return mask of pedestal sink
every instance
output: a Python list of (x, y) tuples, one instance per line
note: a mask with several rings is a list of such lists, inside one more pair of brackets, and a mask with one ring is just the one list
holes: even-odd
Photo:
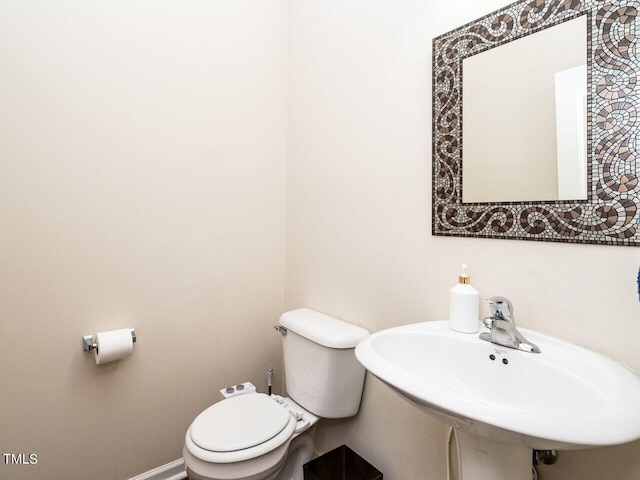
[(526, 329), (519, 329), (528, 339), (540, 347), (542, 353), (529, 353), (507, 348), (479, 339), (477, 334), (464, 334), (449, 330), (447, 321), (434, 321), (392, 328), (375, 333), (356, 345), (356, 356), (366, 369), (425, 412), (435, 416), (454, 428), (458, 444), (460, 480), (531, 480), (532, 450), (573, 449), (626, 443), (640, 438), (640, 377), (623, 365), (604, 355), (552, 337)]

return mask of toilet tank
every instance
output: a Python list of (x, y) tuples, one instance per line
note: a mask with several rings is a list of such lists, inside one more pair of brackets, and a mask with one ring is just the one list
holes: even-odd
[(366, 370), (355, 358), (355, 345), (369, 334), (368, 330), (307, 308), (302, 308), (284, 313), (280, 318), (279, 324), (286, 329), (286, 334), (282, 337), (285, 379), (287, 394), (303, 407), (313, 413), (324, 418), (343, 418), (355, 415), (358, 411), (361, 399)]

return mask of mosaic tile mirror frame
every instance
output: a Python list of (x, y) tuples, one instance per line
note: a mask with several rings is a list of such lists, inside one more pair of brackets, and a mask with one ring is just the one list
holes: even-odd
[[(629, 1), (565, 0), (524, 0), (512, 4), (433, 40), (433, 206), (432, 235), (513, 239), (615, 245), (640, 246), (638, 219), (640, 189), (636, 161), (640, 140), (640, 123), (637, 116), (640, 109), (640, 87), (638, 83), (640, 46), (636, 30), (640, 28), (638, 10)], [(587, 199), (574, 201), (464, 203), (462, 199), (462, 177), (464, 170), (462, 143), (462, 110), (464, 93), (462, 89), (462, 62), (465, 58), (575, 18), (587, 14), (587, 70), (588, 82), (587, 105)]]

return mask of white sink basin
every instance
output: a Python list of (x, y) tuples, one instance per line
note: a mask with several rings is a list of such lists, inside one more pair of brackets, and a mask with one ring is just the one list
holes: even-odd
[(490, 440), (536, 449), (569, 449), (625, 443), (640, 438), (640, 378), (625, 366), (601, 354), (530, 330), (519, 329), (526, 338), (540, 347), (541, 353), (527, 353), (499, 346), (479, 339), (477, 334), (462, 334), (449, 330), (447, 321), (435, 321), (403, 326), (377, 332), (359, 343), (356, 349), (356, 356), (366, 369), (424, 410), (462, 431)]

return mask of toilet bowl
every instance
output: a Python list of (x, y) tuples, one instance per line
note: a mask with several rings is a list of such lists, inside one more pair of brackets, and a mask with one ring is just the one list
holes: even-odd
[(313, 452), (313, 436), (318, 417), (307, 411), (290, 399), (276, 396), (270, 397), (261, 393), (250, 393), (220, 401), (202, 412), (193, 422), (186, 433), (183, 455), (190, 480), (270, 480), (275, 479), (298, 480), (295, 476), (285, 477), (285, 463), (295, 465), (299, 461), (300, 472), (303, 464), (310, 460)]
[(190, 480), (303, 480), (303, 465), (312, 458), (315, 427), (320, 418), (343, 418), (355, 415), (359, 408), (366, 371), (356, 359), (354, 351), (356, 343), (370, 334), (367, 330), (304, 307), (281, 315), (278, 330), (282, 335), (285, 381), (289, 398), (253, 392), (227, 398), (211, 406), (198, 415), (186, 432), (183, 453), (185, 465)]

